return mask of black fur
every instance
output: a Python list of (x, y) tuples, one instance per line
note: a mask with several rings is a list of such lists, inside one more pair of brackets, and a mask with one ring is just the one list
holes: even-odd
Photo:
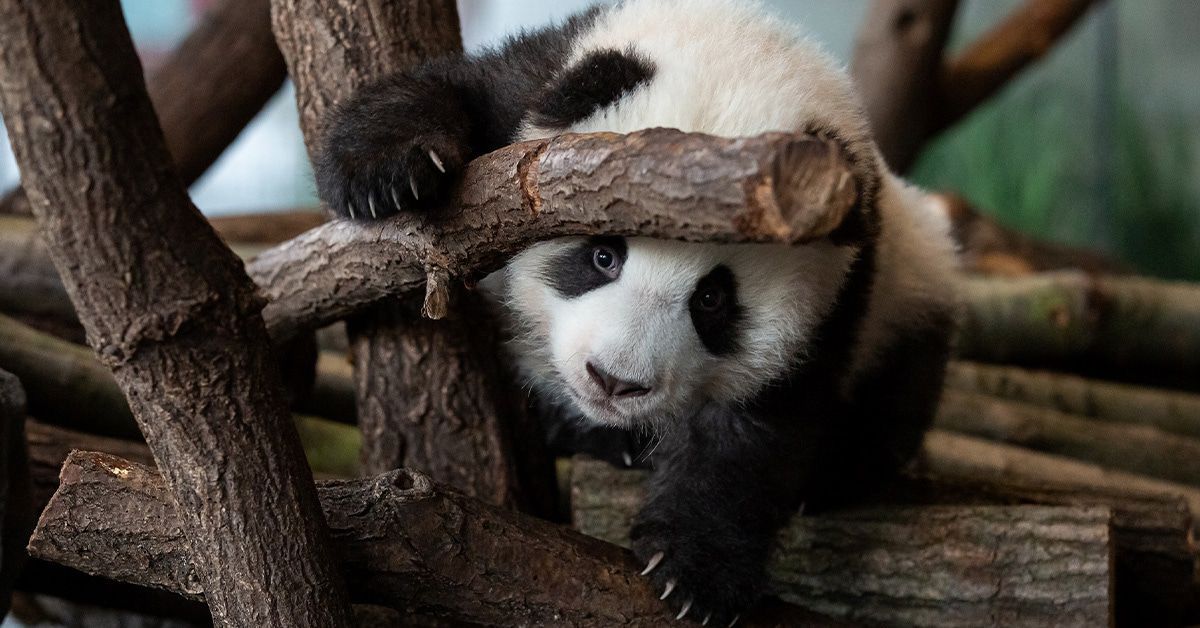
[(549, 260), (541, 270), (542, 280), (565, 298), (577, 297), (616, 280), (619, 276), (619, 268), (616, 274), (606, 273), (597, 268), (594, 262), (594, 252), (597, 247), (604, 247), (617, 257), (619, 264), (623, 264), (627, 253), (626, 241), (620, 237), (593, 237), (571, 247)]
[[(744, 312), (739, 302), (735, 277), (727, 266), (721, 265), (715, 268), (697, 282), (697, 286), (689, 301), (689, 310), (693, 325), (701, 341), (707, 349), (715, 355), (728, 355), (736, 352), (740, 346), (739, 339)], [(719, 295), (720, 302), (717, 307), (706, 308), (703, 303), (706, 293)]]
[[(865, 374), (850, 371), (875, 276), (875, 247), (881, 230), (875, 200), (878, 181), (869, 146), (848, 147), (863, 184), (859, 206), (832, 239), (860, 250), (832, 312), (793, 371), (767, 386), (757, 398), (738, 405), (711, 404), (669, 429), (654, 449), (650, 495), (631, 532), (635, 554), (644, 562), (661, 551), (665, 557), (650, 575), (660, 592), (671, 581), (675, 588), (667, 602), (677, 610), (691, 601), (690, 618), (699, 622), (711, 613), (709, 625), (723, 626), (758, 599), (764, 584), (764, 562), (775, 531), (804, 503), (810, 511), (841, 505), (877, 486), (915, 453), (936, 404), (949, 347), (951, 312), (932, 312), (923, 328), (900, 334)], [(435, 61), (375, 83), (334, 111), (315, 168), (320, 197), (338, 212), (364, 218), (432, 205), (444, 197), (466, 160), (510, 142), (527, 115), (543, 126), (566, 127), (653, 80), (653, 65), (633, 54), (614, 51), (594, 53), (577, 66), (564, 69), (572, 39), (596, 19), (598, 8), (571, 18), (566, 24), (516, 37), (501, 48), (473, 58), (459, 56)], [(733, 274), (721, 266), (699, 283), (690, 306), (693, 323), (706, 347), (716, 355), (737, 352), (743, 317)], [(618, 464), (638, 458), (648, 444), (639, 436), (603, 428), (589, 428), (574, 409), (541, 404), (552, 442), (569, 451), (590, 451)], [(548, 284), (568, 299), (599, 287), (618, 275), (597, 270), (592, 256), (595, 239), (576, 246), (542, 271)], [(726, 298), (719, 308), (701, 308), (696, 299), (709, 287), (722, 288)], [(625, 256), (623, 239), (599, 240)], [(827, 126), (814, 122), (813, 130), (838, 139)], [(447, 171), (443, 174), (428, 155), (434, 150)]]
[[(599, 7), (571, 17), (566, 23), (517, 36), (501, 47), (473, 57), (458, 55), (435, 60), (367, 85), (345, 103), (335, 109), (326, 122), (326, 133), (313, 165), (320, 199), (340, 215), (360, 218), (382, 218), (403, 210), (430, 207), (442, 200), (467, 160), (510, 143), (526, 114), (537, 107), (543, 90), (554, 80), (566, 62), (572, 39), (596, 18)], [(442, 173), (427, 153), (436, 152), (446, 172)]]
[(540, 126), (550, 128), (565, 128), (587, 118), (597, 110), (612, 104), (651, 79), (654, 73), (654, 65), (630, 51), (605, 50), (590, 53), (567, 70), (544, 91), (534, 112), (534, 122)]

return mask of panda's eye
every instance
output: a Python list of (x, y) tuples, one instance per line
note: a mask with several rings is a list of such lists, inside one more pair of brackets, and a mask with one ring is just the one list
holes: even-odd
[(715, 288), (709, 288), (702, 291), (698, 296), (697, 303), (702, 310), (709, 311), (715, 311), (721, 308), (725, 301), (725, 294), (722, 290)]
[(595, 268), (610, 277), (615, 277), (619, 270), (621, 263), (620, 258), (616, 252), (611, 248), (607, 246), (597, 246), (593, 248), (592, 260)]

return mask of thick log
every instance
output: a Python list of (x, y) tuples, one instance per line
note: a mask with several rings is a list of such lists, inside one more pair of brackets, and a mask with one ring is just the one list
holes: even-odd
[(965, 311), (961, 321), (958, 350), (963, 358), (987, 362), (1037, 366), (1132, 382), (1158, 384), (1193, 390), (1200, 389), (1200, 285), (1140, 278), (1092, 276), (1076, 272), (1057, 272), (1016, 279), (990, 279), (970, 278), (962, 282)]
[(327, 224), (259, 255), (246, 268), (270, 301), (263, 314), (276, 338), (335, 321), (389, 296), (415, 293), (423, 289), (426, 263), (434, 263), (470, 283), (501, 267), (510, 256), (538, 241), (554, 237), (604, 233), (696, 241), (797, 243), (827, 236), (854, 207), (859, 191), (845, 156), (835, 144), (815, 137), (775, 134), (743, 139), (728, 139), (661, 129), (625, 135), (601, 134), (572, 135), (508, 146), (471, 162), (450, 206), (457, 209), (434, 218), (402, 215), (376, 223), (340, 221)]
[[(937, 506), (916, 508), (873, 508), (812, 517), (797, 516), (780, 533), (768, 568), (773, 590), (786, 600), (825, 614), (868, 624), (928, 626), (1073, 625), (1108, 626), (1111, 577), (1109, 561), (1109, 509), (1100, 506), (1056, 507)], [(629, 526), (644, 496), (644, 472), (619, 470), (601, 462), (577, 459), (571, 467), (572, 523), (583, 533), (627, 546)]]
[[(199, 178), (280, 88), (286, 76), (286, 69), (271, 31), (268, 0), (219, 0), (149, 79), (147, 88), (177, 170), (185, 185), (189, 185)], [(29, 214), (28, 199), (19, 187), (0, 201), (0, 213)]]
[[(321, 483), (321, 500), (356, 601), (492, 625), (658, 626), (671, 619), (646, 580), (637, 576), (638, 566), (629, 552), (541, 520), (480, 502), (432, 482), (426, 475), (401, 469), (373, 478)], [(30, 543), (30, 553), (88, 572), (173, 591), (196, 599), (204, 593), (190, 562), (179, 519), (160, 477), (144, 466), (102, 454), (75, 451), (63, 466), (61, 487), (47, 508)], [(761, 609), (748, 624), (790, 626), (829, 625), (827, 619), (785, 605)]]
[(275, 211), (210, 217), (209, 222), (226, 242), (231, 242), (274, 245), (292, 238), (325, 222), (326, 216), (317, 209), (297, 209), (286, 211)]
[(1132, 494), (1161, 495), (1182, 497), (1187, 503), (1192, 516), (1200, 520), (1200, 489), (1115, 470), (1059, 456), (1050, 455), (939, 430), (932, 430), (926, 437), (923, 448), (917, 461), (917, 467), (923, 471), (939, 475), (1005, 483), (1053, 483), (1089, 489), (1118, 491)]
[(974, 392), (1044, 407), (1065, 413), (1109, 423), (1148, 426), (1170, 433), (1200, 439), (1200, 395), (1169, 390), (1149, 388), (1085, 378), (1068, 374), (959, 361), (951, 364), (947, 374), (947, 387), (966, 392)]
[(1102, 423), (1034, 405), (955, 390), (944, 391), (935, 421), (936, 426), (947, 430), (1023, 447), (1037, 451), (1065, 456), (1129, 472), (1200, 487), (1200, 440), (1166, 433), (1149, 426)]
[[(188, 198), (170, 160), (118, 2), (0, 1), (0, 101), (30, 201), (52, 257), (94, 349), (114, 372), (182, 512), (193, 558), (210, 593), (208, 601), (216, 625), (349, 626), (350, 614), (342, 579), (335, 568), (303, 449), (290, 421), (267, 334), (258, 312), (261, 302), (237, 259), (218, 239)], [(279, 569), (274, 561), (288, 556), (288, 569)]]
[(1061, 506), (1103, 506), (1111, 509), (1113, 516), (1111, 521), (1114, 558), (1116, 625), (1190, 625), (1200, 619), (1200, 550), (1192, 539), (1194, 520), (1184, 500), (1177, 496), (1156, 495), (1116, 488), (1099, 488), (1052, 482), (997, 481), (970, 477), (951, 477), (925, 473), (907, 475), (896, 487), (890, 487), (885, 497), (888, 503), (960, 505), (967, 504), (1027, 504)]
[(927, 132), (936, 116), (936, 97), (944, 50), (958, 6), (958, 0), (873, 0), (856, 38), (851, 71), (867, 112), (876, 142), (889, 165), (898, 172), (903, 172), (912, 164), (928, 137)]
[(1054, 46), (1099, 0), (1027, 0), (1004, 20), (944, 63), (936, 89), (938, 102), (937, 114), (927, 135), (932, 136), (958, 121), (997, 92), (1021, 71), (1046, 55)]

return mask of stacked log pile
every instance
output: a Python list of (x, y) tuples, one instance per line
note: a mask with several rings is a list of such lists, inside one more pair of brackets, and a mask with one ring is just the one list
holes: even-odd
[[(571, 136), (510, 146), (473, 161), (442, 220), (399, 216), (379, 224), (326, 223), (318, 210), (203, 222), (183, 192), (291, 71), (309, 147), (320, 135), (320, 115), (367, 79), (459, 46), (454, 1), (290, 0), (224, 0), (145, 89), (114, 0), (84, 10), (65, 0), (0, 0), (1, 34), (0, 95), (26, 178), (0, 209), (36, 217), (0, 216), (0, 520), (0, 605), (14, 588), (186, 619), (209, 612), (218, 625), (660, 625), (668, 618), (624, 546), (645, 475), (577, 457), (553, 467), (530, 442), (540, 442), (495, 341), (496, 329), (467, 287), (533, 241), (564, 235), (633, 234), (693, 241), (801, 243), (827, 235), (854, 206), (858, 192), (838, 145), (817, 137), (776, 134), (733, 140), (669, 131)], [(987, 256), (1005, 255), (1004, 276), (973, 275), (963, 281), (962, 331), (933, 433), (906, 474), (857, 510), (796, 518), (780, 534), (770, 566), (774, 595), (745, 621), (750, 625), (1165, 625), (1200, 622), (1200, 573), (1194, 523), (1200, 512), (1200, 286), (1133, 277), (1101, 258), (1005, 234), (987, 239)], [(864, 31), (858, 78), (881, 77), (866, 94), (877, 127), (926, 106), (921, 125), (879, 136), (899, 164), (1035, 57), (1093, 3), (1079, 0), (1033, 2), (954, 59), (941, 54), (957, 2), (878, 2)], [(186, 61), (233, 48), (246, 64), (218, 62), (200, 79)], [(957, 229), (970, 261), (980, 220)], [(169, 277), (140, 259), (175, 260)], [(40, 102), (52, 102), (62, 114), (46, 120)], [(36, 42), (62, 41), (52, 56)], [(265, 500), (251, 484), (274, 487)]]

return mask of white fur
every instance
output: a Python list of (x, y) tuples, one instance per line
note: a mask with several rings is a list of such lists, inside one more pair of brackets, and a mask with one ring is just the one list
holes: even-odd
[[(571, 401), (593, 420), (626, 427), (681, 416), (706, 401), (736, 402), (750, 397), (803, 359), (814, 329), (830, 311), (856, 250), (823, 242), (792, 247), (757, 245), (704, 245), (631, 238), (620, 279), (576, 298), (566, 300), (541, 281), (539, 269), (561, 249), (579, 240), (567, 238), (532, 246), (484, 284), (505, 302), (515, 327), (514, 351), (528, 380), (544, 392)], [(865, 118), (846, 75), (828, 56), (788, 25), (765, 14), (758, 2), (733, 0), (627, 0), (604, 11), (572, 47), (572, 62), (597, 49), (633, 50), (655, 65), (654, 78), (617, 102), (566, 130), (525, 125), (523, 140), (572, 131), (628, 132), (651, 127), (670, 127), (725, 136), (748, 136), (770, 131), (801, 131), (818, 127), (833, 130), (872, 177), (883, 172), (878, 198), (883, 224), (875, 282), (854, 367), (869, 367), (874, 349), (932, 310), (943, 310), (952, 299), (952, 252), (946, 221), (923, 207), (919, 194), (888, 173), (870, 141)], [(689, 316), (688, 301), (698, 280), (718, 264), (728, 265), (736, 277), (739, 301), (746, 310), (737, 354), (715, 357), (701, 343)], [(601, 395), (584, 370), (588, 360), (620, 378), (650, 385), (650, 395), (614, 401)]]

